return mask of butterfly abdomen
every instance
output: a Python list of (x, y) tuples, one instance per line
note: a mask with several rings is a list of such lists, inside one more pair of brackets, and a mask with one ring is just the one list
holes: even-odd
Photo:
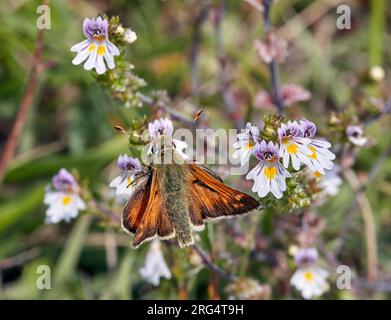
[(162, 166), (162, 177), (161, 175), (162, 186), (164, 190), (166, 210), (175, 232), (176, 237), (181, 248), (182, 247), (194, 244), (188, 211), (184, 175), (183, 166), (178, 164), (167, 164)]

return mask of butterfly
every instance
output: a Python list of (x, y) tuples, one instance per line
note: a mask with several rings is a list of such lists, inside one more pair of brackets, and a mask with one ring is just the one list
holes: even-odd
[(145, 242), (157, 238), (164, 240), (172, 239), (176, 237), (180, 247), (188, 246), (194, 244), (193, 232), (203, 231), (205, 222), (241, 215), (259, 207), (258, 201), (252, 197), (226, 185), (222, 181), (215, 173), (203, 165), (184, 159), (176, 150), (172, 137), (163, 134), (155, 143), (151, 151), (151, 159), (137, 179), (134, 189), (122, 212), (122, 226), (125, 231), (135, 234), (132, 245), (135, 249)]

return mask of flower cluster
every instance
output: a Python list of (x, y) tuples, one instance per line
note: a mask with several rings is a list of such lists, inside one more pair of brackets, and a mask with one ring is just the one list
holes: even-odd
[(247, 175), (247, 180), (254, 180), (252, 191), (258, 193), (258, 197), (265, 197), (270, 191), (278, 200), (282, 197), (283, 193), (286, 189), (286, 178), (291, 177), (291, 173), (286, 169), (290, 169), (290, 162), (295, 171), (300, 170), (302, 164), (306, 165), (312, 172), (316, 172), (323, 175), (325, 171), (333, 168), (332, 160), (336, 158), (332, 152), (328, 150), (331, 146), (327, 141), (315, 139), (316, 127), (314, 123), (304, 119), (299, 122), (295, 121), (290, 121), (286, 124), (282, 123), (277, 131), (277, 141), (266, 141), (261, 138), (260, 129), (248, 123), (245, 131), (238, 135), (238, 140), (233, 146), (236, 150), (233, 156), (241, 159), (242, 165), (247, 162), (252, 154), (260, 161)]
[(44, 199), (44, 204), (49, 206), (46, 212), (46, 223), (57, 223), (62, 220), (69, 222), (73, 218), (77, 217), (79, 211), (86, 208), (84, 201), (80, 198), (79, 193), (80, 189), (74, 177), (66, 169), (62, 169), (52, 178), (52, 187), (55, 189), (47, 188)]
[(301, 292), (302, 296), (306, 299), (310, 299), (313, 297), (318, 297), (320, 296), (329, 289), (329, 285), (327, 281), (326, 281), (329, 274), (328, 271), (318, 266), (317, 267), (318, 253), (316, 248), (301, 248), (297, 250), (294, 256), (296, 264), (298, 268), (292, 276), (290, 281), (291, 285)]

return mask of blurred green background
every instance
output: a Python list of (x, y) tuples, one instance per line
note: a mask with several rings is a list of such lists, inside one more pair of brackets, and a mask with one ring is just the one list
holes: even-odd
[[(150, 108), (126, 109), (97, 84), (91, 73), (71, 64), (73, 55), (68, 48), (83, 39), (82, 19), (102, 13), (120, 16), (122, 25), (133, 28), (139, 39), (127, 48), (126, 56), (135, 66), (135, 73), (147, 80), (148, 89), (165, 89), (172, 98), (177, 109), (190, 119), (196, 110), (188, 105), (202, 106), (206, 113), (206, 124), (213, 128), (233, 128), (233, 123), (225, 115), (225, 107), (219, 87), (219, 66), (215, 50), (216, 44), (212, 16), (202, 24), (199, 54), (200, 88), (198, 96), (192, 94), (190, 54), (195, 20), (205, 1), (185, 0), (81, 1), (50, 0), (51, 29), (45, 32), (43, 61), (49, 65), (39, 78), (37, 92), (21, 136), (17, 154), (9, 166), (0, 189), (0, 299), (34, 299), (57, 298), (65, 299), (194, 298), (210, 298), (210, 270), (204, 268), (193, 277), (187, 253), (172, 246), (164, 247), (165, 256), (173, 276), (172, 281), (164, 280), (156, 289), (141, 279), (138, 270), (143, 263), (146, 247), (135, 251), (129, 247), (130, 239), (115, 226), (108, 226), (87, 213), (69, 224), (44, 225), (45, 207), (42, 203), (45, 186), (60, 168), (75, 170), (94, 195), (105, 200), (110, 198), (108, 183), (117, 172), (115, 162), (118, 154), (128, 152), (127, 140), (112, 128), (119, 123), (126, 127), (132, 119), (145, 115), (150, 116)], [(336, 1), (281, 0), (272, 9), (272, 20), (280, 35), (289, 40), (290, 57), (280, 68), (282, 82), (299, 84), (312, 92), (311, 100), (286, 110), (291, 119), (304, 116), (315, 121), (327, 136), (327, 115), (350, 108), (354, 110), (386, 100), (391, 85), (389, 75), (391, 39), (387, 21), (391, 13), (390, 6), (381, 6), (387, 1), (343, 1), (352, 8), (352, 30), (336, 30)], [(35, 26), (39, 1), (17, 0), (3, 0), (0, 4), (0, 148), (2, 148), (16, 116), (31, 65), (37, 31)], [(262, 88), (269, 89), (268, 68), (260, 63), (253, 48), (254, 40), (263, 36), (262, 16), (244, 1), (228, 0), (222, 25), (224, 46), (231, 89), (244, 120), (261, 121), (264, 111), (252, 108), (252, 98)], [(365, 189), (375, 217), (381, 278), (391, 282), (391, 161), (387, 155), (377, 175)], [(371, 144), (360, 150), (353, 170), (363, 179), (391, 142), (390, 119), (386, 115), (365, 128)], [(328, 201), (320, 210), (328, 225), (322, 236), (328, 247), (339, 234), (344, 215), (355, 197), (351, 186), (345, 182), (339, 194)], [(365, 242), (363, 238), (361, 216), (357, 213), (347, 236), (340, 259), (354, 268), (355, 272), (365, 278)], [(279, 299), (298, 297), (295, 291), (277, 287), (280, 280), (268, 280), (274, 267), (255, 262), (245, 275), (276, 286), (272, 296)], [(52, 268), (53, 290), (36, 290), (37, 265), (47, 264)], [(212, 225), (202, 235), (208, 249), (213, 243), (222, 241), (228, 244), (230, 240), (221, 238), (221, 225)], [(386, 75), (381, 84), (370, 79), (367, 72), (375, 65), (382, 67)], [(233, 246), (231, 253), (242, 267), (252, 255), (244, 255), (240, 248)], [(325, 298), (357, 298), (361, 294), (331, 290)], [(264, 215), (257, 221), (268, 237), (268, 226), (270, 217)], [(244, 177), (232, 177), (227, 179), (230, 184), (240, 186)], [(217, 262), (234, 272), (240, 269), (225, 263), (222, 258)], [(246, 218), (237, 222), (244, 230), (252, 222)], [(390, 294), (381, 292), (368, 297), (387, 298)], [(121, 207), (111, 202), (113, 210), (120, 213)], [(226, 283), (220, 279), (219, 288), (223, 289)]]

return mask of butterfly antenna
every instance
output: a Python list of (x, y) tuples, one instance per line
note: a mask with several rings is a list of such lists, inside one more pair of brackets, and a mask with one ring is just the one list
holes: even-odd
[(122, 127), (118, 125), (117, 125), (113, 127), (115, 128), (114, 129), (121, 133), (131, 136), (131, 137), (140, 138), (140, 135), (136, 133), (131, 131), (127, 131)]
[(186, 128), (187, 129), (188, 129), (194, 125), (195, 123), (199, 118), (203, 112), (203, 110), (198, 110), (200, 111), (197, 111), (191, 122)]

